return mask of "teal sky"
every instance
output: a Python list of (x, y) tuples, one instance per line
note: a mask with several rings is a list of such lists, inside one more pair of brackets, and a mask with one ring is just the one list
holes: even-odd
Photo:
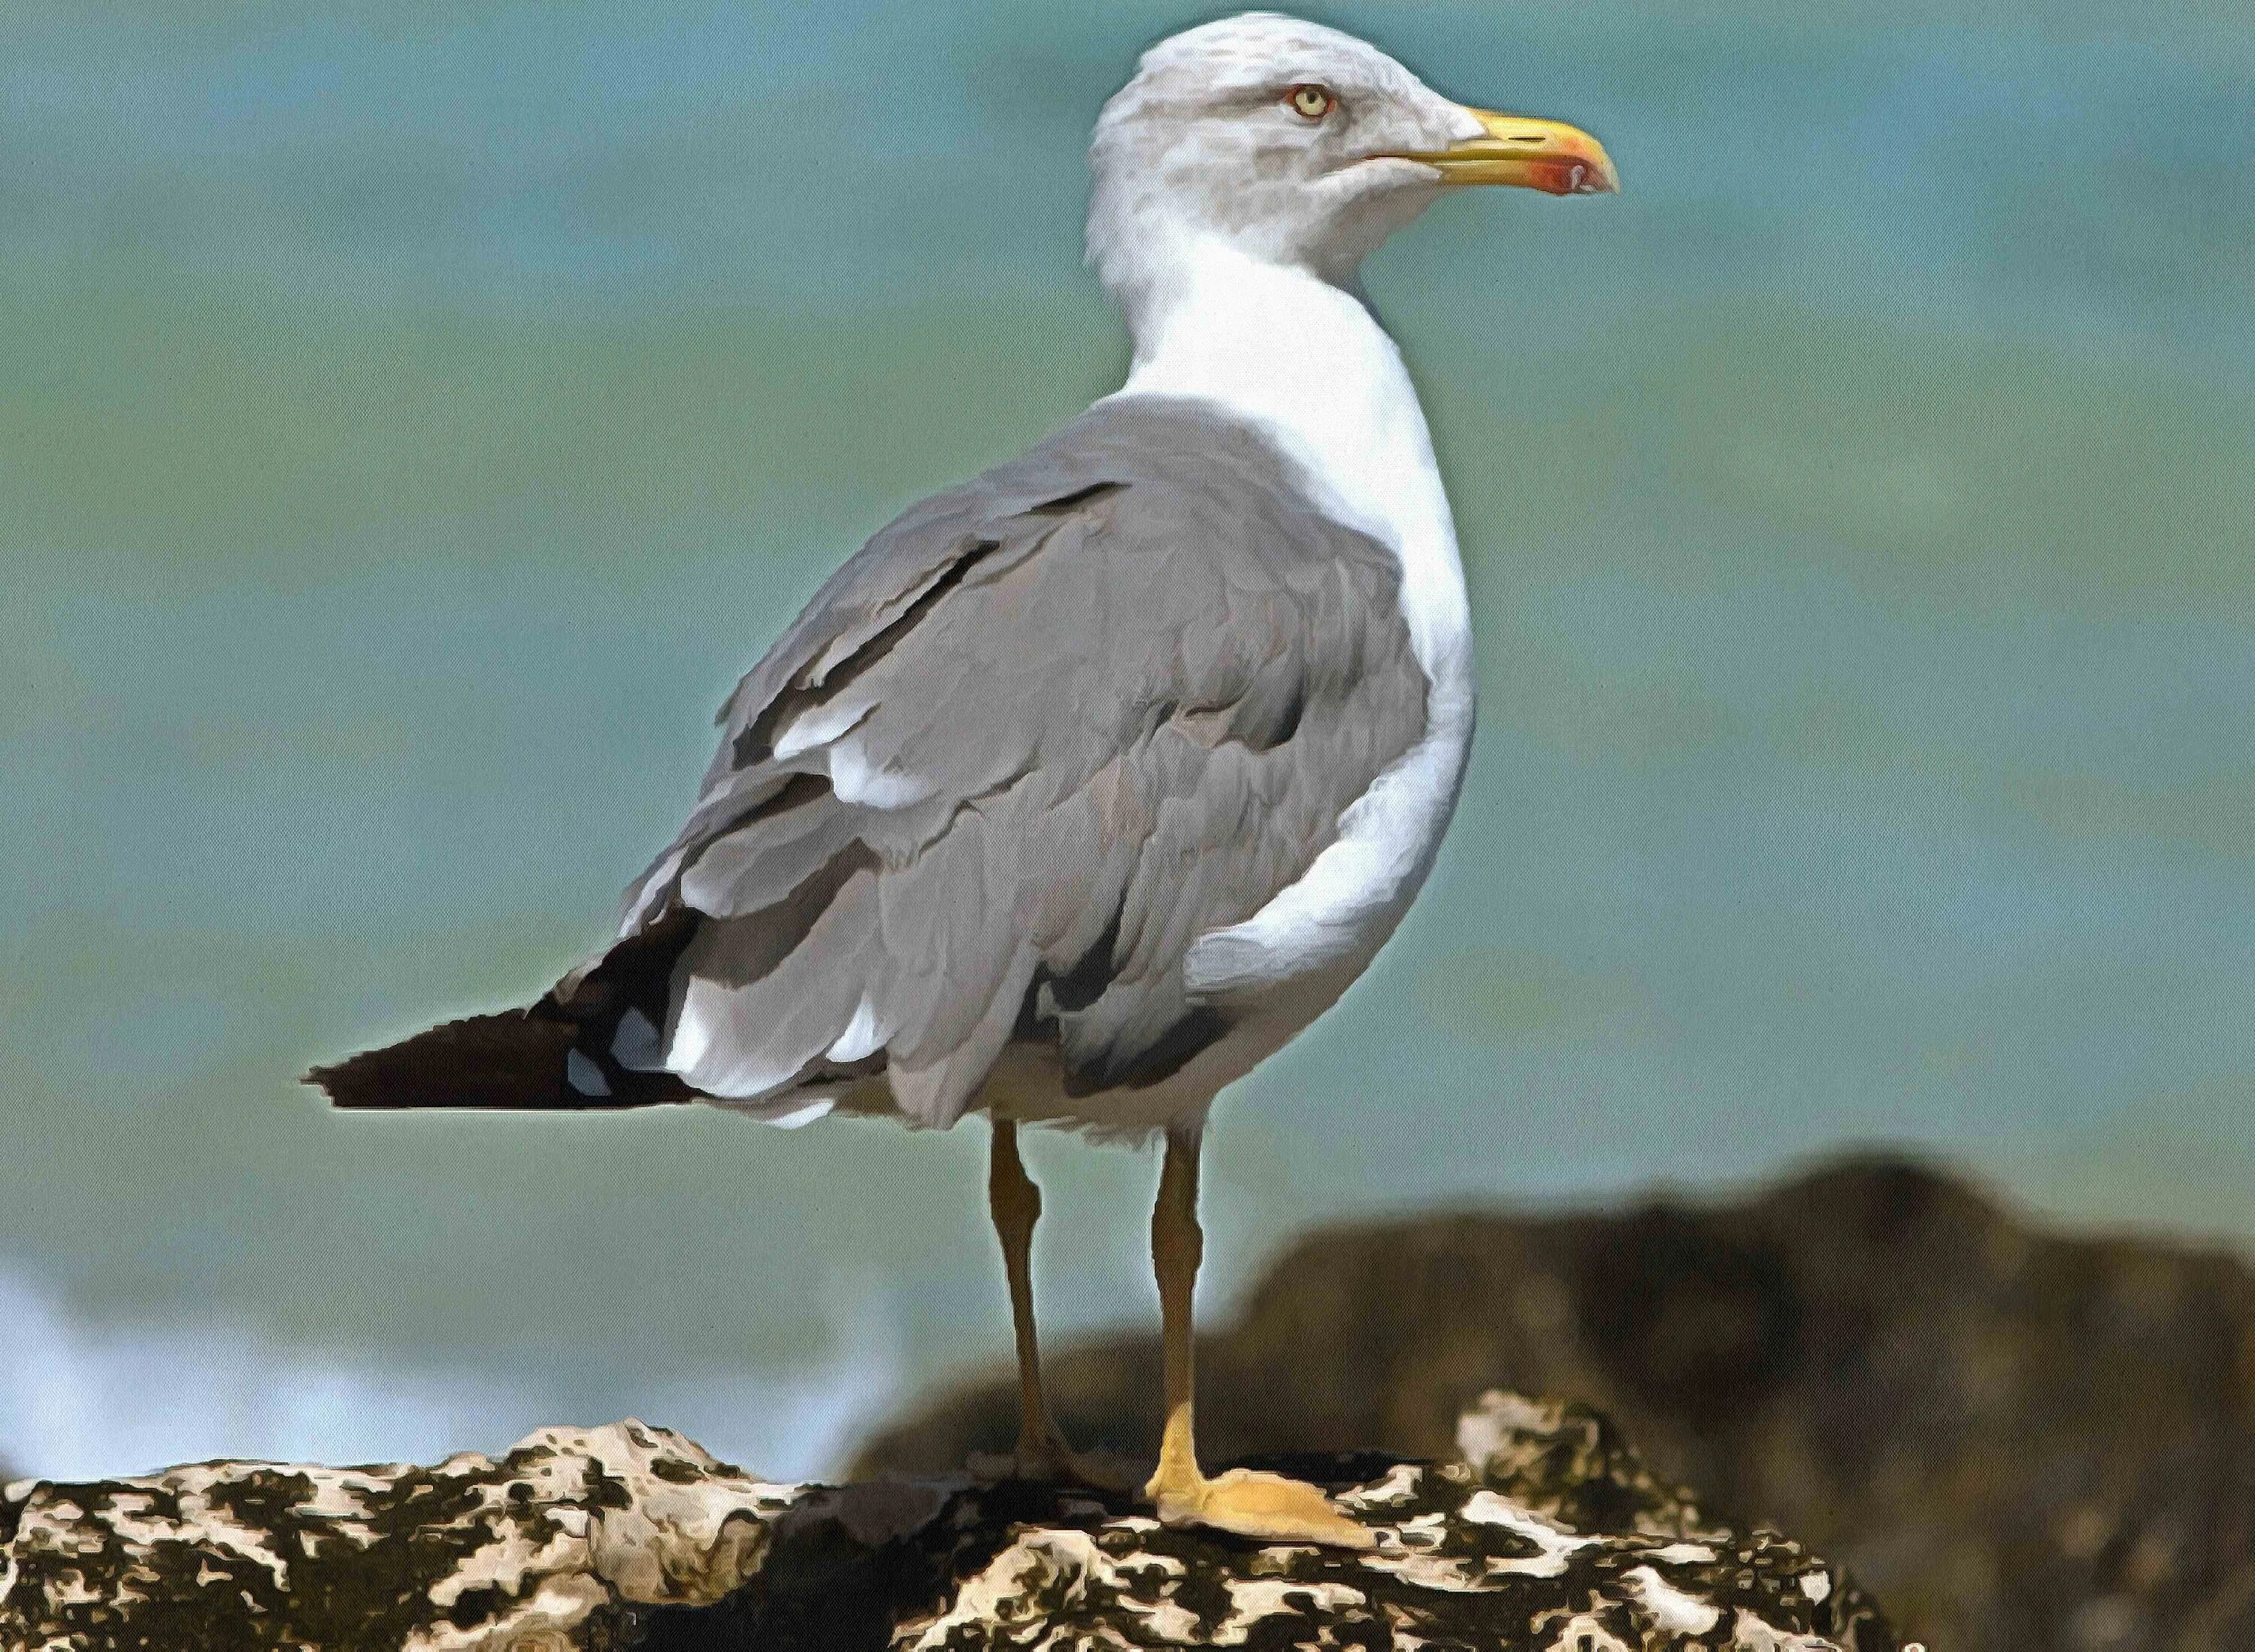
[[(714, 1114), (593, 1119), (331, 1118), (292, 1080), (309, 1062), (536, 991), (602, 936), (618, 890), (678, 823), (709, 751), (711, 709), (837, 560), (917, 496), (1010, 454), (1117, 381), (1124, 341), (1078, 262), (1086, 125), (1144, 43), (1207, 11), (1155, 5), (902, 4), (25, 4), (0, 21), (0, 1459), (40, 1468), (124, 1467), (221, 1451), (367, 1455), (493, 1445), (559, 1416), (675, 1422), (775, 1473), (821, 1466), (857, 1425), (1008, 1346), (974, 1124), (942, 1138), (843, 1124), (783, 1135)], [(1729, 0), (1700, 14), (1641, 0), (1562, 8), (1442, 3), (1321, 7), (1458, 96), (1589, 125), (1621, 166), (1618, 200), (1451, 199), (1373, 261), (1368, 285), (1419, 376), (1460, 517), (1482, 645), (1482, 735), (1435, 882), (1394, 947), (1332, 1016), (1225, 1100), (1211, 1144), (1209, 1308), (1310, 1223), (1411, 1206), (1725, 1185), (1849, 1142), (1900, 1142), (1955, 1157), (2047, 1209), (2245, 1243), (2255, 1215), (2255, 48), (2235, 4), (1818, 7)], [(1148, 1160), (1044, 1140), (1043, 1321), (1057, 1331), (1153, 1317), (1142, 1255)]]

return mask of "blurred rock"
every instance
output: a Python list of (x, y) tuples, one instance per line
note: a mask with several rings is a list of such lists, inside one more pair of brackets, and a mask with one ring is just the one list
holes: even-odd
[[(1935, 1652), (2244, 1652), (2255, 1648), (2255, 1274), (2236, 1259), (2147, 1240), (2073, 1238), (2037, 1229), (1963, 1182), (1910, 1163), (1868, 1159), (1821, 1170), (1732, 1206), (1654, 1203), (1615, 1214), (1438, 1217), (1324, 1233), (1302, 1242), (1275, 1265), (1233, 1328), (1201, 1344), (1200, 1439), (1216, 1455), (1371, 1445), (1416, 1456), (1446, 1452), (1464, 1402), (1490, 1385), (1570, 1396), (1613, 1416), (1664, 1475), (1695, 1485), (1725, 1520), (1773, 1524), (1838, 1557)], [(1076, 1441), (1145, 1450), (1161, 1407), (1156, 1341), (1141, 1336), (1069, 1349), (1050, 1362), (1056, 1409)], [(1001, 1380), (962, 1394), (870, 1442), (856, 1472), (929, 1470), (1009, 1440), (1015, 1390)]]
[(1648, 1472), (1595, 1413), (1495, 1393), (1461, 1421), (1469, 1462), (1435, 1466), (1359, 1452), (1271, 1464), (1326, 1483), (1379, 1538), (1374, 1550), (1348, 1553), (1164, 1529), (1119, 1498), (1049, 1487), (879, 1481), (837, 1488), (762, 1483), (712, 1459), (678, 1435), (635, 1424), (540, 1431), (499, 1460), (463, 1454), (430, 1469), (218, 1463), (144, 1479), (74, 1486), (18, 1483), (0, 1501), (0, 1646), (133, 1652), (203, 1648), (397, 1648), (414, 1652), (903, 1648), (922, 1651), (1169, 1645), (1549, 1648), (1561, 1651), (1895, 1652), (1895, 1639), (1851, 1581), (1784, 1537), (1725, 1531)]

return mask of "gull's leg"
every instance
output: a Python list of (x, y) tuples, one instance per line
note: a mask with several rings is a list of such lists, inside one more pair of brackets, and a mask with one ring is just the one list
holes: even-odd
[(1018, 1150), (1015, 1121), (994, 1121), (988, 1187), (991, 1215), (1002, 1248), (1011, 1303), (1021, 1393), (1021, 1428), (1014, 1453), (999, 1462), (980, 1461), (973, 1466), (982, 1474), (991, 1467), (1020, 1480), (1073, 1481), (1106, 1489), (1126, 1489), (1126, 1482), (1100, 1460), (1092, 1462), (1072, 1453), (1049, 1411), (1042, 1383), (1030, 1276), (1030, 1242), (1043, 1206), (1039, 1189), (1027, 1173)]
[(997, 1119), (993, 1122), (988, 1190), (992, 1219), (1002, 1248), (1011, 1304), (1021, 1395), (1021, 1425), (1015, 1456), (1015, 1471), (1021, 1479), (1063, 1478), (1071, 1455), (1049, 1413), (1042, 1383), (1030, 1276), (1030, 1242), (1043, 1206), (1039, 1189), (1027, 1174), (1018, 1150), (1016, 1122)]
[(1238, 1469), (1208, 1480), (1198, 1468), (1194, 1441), (1194, 1286), (1204, 1243), (1197, 1216), (1199, 1129), (1191, 1127), (1170, 1129), (1152, 1223), (1152, 1249), (1162, 1306), (1166, 1416), (1159, 1464), (1145, 1490), (1162, 1522), (1170, 1525), (1200, 1524), (1253, 1538), (1317, 1543), (1351, 1548), (1373, 1547), (1373, 1534), (1340, 1513), (1317, 1487), (1272, 1474)]

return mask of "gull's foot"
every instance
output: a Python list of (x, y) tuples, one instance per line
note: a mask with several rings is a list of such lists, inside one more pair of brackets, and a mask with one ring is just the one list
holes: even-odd
[(968, 1471), (978, 1480), (992, 1482), (1014, 1481), (1076, 1486), (1109, 1494), (1123, 1494), (1135, 1489), (1142, 1478), (1136, 1464), (1101, 1451), (1085, 1453), (1073, 1452), (1058, 1435), (1022, 1438), (1011, 1453), (973, 1453), (967, 1461)]
[(1266, 1473), (1237, 1468), (1210, 1480), (1202, 1477), (1184, 1484), (1163, 1485), (1156, 1477), (1147, 1488), (1161, 1522), (1171, 1526), (1201, 1525), (1247, 1537), (1275, 1542), (1303, 1542), (1349, 1549), (1369, 1549), (1377, 1545), (1374, 1533), (1342, 1514), (1317, 1487)]

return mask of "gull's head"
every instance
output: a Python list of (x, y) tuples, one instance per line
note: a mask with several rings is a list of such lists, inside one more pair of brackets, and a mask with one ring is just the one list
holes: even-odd
[(1125, 293), (1146, 284), (1188, 245), (1218, 240), (1264, 262), (1303, 267), (1328, 280), (1346, 281), (1366, 255), (1453, 185), (1515, 185), (1557, 194), (1609, 192), (1617, 186), (1613, 166), (1595, 138), (1569, 125), (1467, 107), (1434, 92), (1402, 65), (1369, 44), (1331, 28), (1272, 13), (1250, 13), (1200, 25), (1163, 41), (1145, 53), (1134, 77), (1103, 108), (1090, 149), (1094, 183), (1088, 227), (1088, 256), (1109, 287)]

